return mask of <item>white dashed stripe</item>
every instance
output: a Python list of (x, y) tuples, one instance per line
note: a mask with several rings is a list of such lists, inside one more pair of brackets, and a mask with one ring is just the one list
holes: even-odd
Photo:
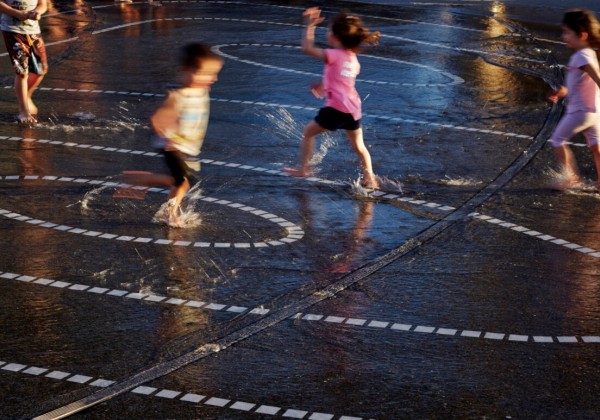
[[(452, 86), (458, 84), (464, 83), (463, 79), (450, 73), (431, 66), (398, 59), (362, 54), (362, 57), (419, 67), (431, 71), (438, 73), (450, 79), (452, 82), (444, 83), (423, 83), (391, 82), (361, 79), (357, 78), (357, 82), (387, 86), (394, 86), (405, 87), (409, 86), (428, 87)], [(292, 73), (320, 77), (322, 74), (303, 71), (271, 65), (244, 59), (238, 57), (221, 51), (222, 48), (231, 47), (267, 47), (293, 49), (299, 49), (302, 47), (279, 44), (257, 43), (231, 43), (213, 46), (213, 50), (223, 57), (236, 61), (256, 66)]]
[[(276, 246), (293, 243), (304, 237), (304, 232), (302, 228), (287, 220), (276, 215), (246, 205), (212, 197), (199, 196), (199, 200), (215, 204), (228, 206), (264, 219), (279, 226), (287, 232), (286, 236), (277, 240), (250, 243), (246, 242), (240, 243), (217, 242), (174, 241), (167, 239), (156, 239), (106, 233), (88, 230), (32, 218), (9, 210), (0, 208), (0, 216), (32, 224), (37, 226), (75, 234), (106, 239), (112, 239), (125, 242), (133, 242), (190, 247), (236, 248), (234, 249), (261, 248), (265, 246)], [(0, 180), (34, 180), (74, 182), (80, 184), (88, 183), (97, 186), (104, 186), (124, 188), (131, 188), (131, 185), (100, 181), (96, 181), (78, 178), (50, 176), (9, 176), (0, 176)], [(151, 192), (168, 193), (168, 189), (154, 188), (147, 188), (146, 191)]]
[[(511, 228), (516, 231), (527, 235), (537, 237), (593, 257), (600, 257), (600, 251), (535, 231), (528, 228), (473, 212), (470, 216), (502, 227)], [(376, 190), (366, 194), (372, 198), (390, 200), (424, 207), (445, 212), (455, 210), (455, 207), (399, 195)], [(289, 174), (282, 171), (253, 166), (208, 159), (199, 159), (200, 163), (250, 170), (268, 174), (289, 177)], [(81, 145), (73, 142), (65, 143), (57, 141), (43, 140), (38, 140), (31, 138), (24, 139), (17, 137), (0, 136), (0, 140), (51, 143), (55, 145), (74, 146), (78, 147), (85, 146), (92, 147), (88, 145)], [(281, 226), (286, 228), (288, 232), (284, 242), (301, 239), (304, 233), (301, 229), (292, 223), (288, 226), (284, 221)], [(312, 182), (328, 185), (347, 186), (345, 182), (335, 181), (314, 177), (294, 178), (299, 181)], [(48, 176), (43, 179), (52, 180), (68, 180), (78, 183), (102, 184), (102, 181), (92, 181), (85, 179), (61, 178)], [(33, 219), (12, 212), (13, 218), (18, 218), (28, 223), (40, 225), (46, 227), (44, 221), (37, 219)], [(249, 244), (244, 243), (224, 244), (215, 242), (214, 246), (218, 248), (248, 248)], [(255, 248), (281, 245), (281, 241), (258, 242), (252, 243)], [(128, 153), (155, 157), (160, 156), (158, 153), (121, 149)], [(206, 242), (194, 242), (193, 247), (209, 247), (214, 244)], [(83, 231), (79, 233), (87, 236), (99, 236), (101, 232)], [(135, 238), (133, 242), (152, 242), (150, 238)], [(100, 147), (96, 150), (113, 151), (120, 152), (111, 147)], [(262, 215), (266, 213), (261, 210), (249, 211), (256, 215)], [(20, 176), (4, 176), (8, 180), (18, 180)], [(58, 230), (65, 230), (64, 226), (52, 227)], [(39, 178), (34, 176), (24, 177), (29, 180)], [(232, 203), (231, 206), (235, 208), (239, 204)], [(116, 183), (107, 183), (113, 186), (120, 185)]]
[[(303, 418), (317, 419), (334, 418), (363, 420), (359, 417), (339, 416), (317, 412), (311, 413), (310, 411), (276, 406), (264, 405), (243, 401), (239, 401), (213, 396), (208, 396), (190, 392), (157, 388), (145, 385), (141, 385), (131, 390), (131, 393), (143, 396), (166, 399), (188, 403), (217, 407), (259, 414), (278, 415), (282, 417)], [(9, 372), (25, 374), (61, 381), (71, 382), (89, 386), (105, 388), (115, 383), (115, 381), (106, 379), (60, 371), (34, 366), (29, 366), (17, 363), (0, 361), (0, 369)]]
[[(407, 124), (415, 124), (437, 128), (441, 128), (502, 136), (531, 140), (535, 137), (517, 133), (467, 127), (450, 124), (439, 123), (422, 120), (373, 114), (363, 114), (363, 117), (368, 118), (380, 119), (392, 122)], [(230, 99), (215, 98), (211, 97), (210, 101), (225, 103), (268, 107), (273, 108), (280, 108), (300, 110), (316, 112), (318, 108), (307, 106), (303, 106), (257, 101)], [(94, 91), (74, 89), (73, 92), (86, 93), (90, 92), (97, 93), (155, 97), (164, 97), (164, 94), (129, 92), (123, 91), (119, 92), (107, 90), (92, 90)], [(54, 91), (64, 91), (64, 88), (56, 88), (42, 87), (37, 90)], [(119, 149), (118, 152), (127, 153), (133, 153), (133, 151), (126, 149)], [(76, 147), (85, 148), (93, 147), (90, 145), (79, 145)], [(13, 86), (5, 86), (6, 89), (11, 89)], [(13, 140), (20, 140), (20, 138), (10, 138)], [(62, 143), (69, 146), (71, 142)], [(99, 150), (103, 150), (101, 146), (97, 146)], [(142, 153), (146, 154), (149, 152), (138, 152), (135, 153)]]
[(356, 327), (360, 326), (380, 330), (385, 329), (422, 334), (433, 334), (456, 337), (477, 338), (488, 340), (521, 342), (536, 343), (550, 343), (571, 344), (575, 343), (594, 344), (600, 343), (600, 336), (596, 335), (543, 336), (526, 335), (502, 333), (497, 331), (489, 332), (484, 331), (462, 330), (454, 328), (427, 326), (429, 325), (415, 325), (376, 320), (349, 318), (330, 315), (330, 316), (318, 314), (297, 314), (291, 319), (318, 322), (325, 322)]
[(475, 212), (468, 215), (471, 217), (478, 220), (482, 220), (495, 225), (516, 231), (517, 232), (545, 241), (547, 241), (574, 251), (580, 252), (591, 257), (600, 258), (600, 251), (561, 239), (533, 230), (523, 226), (517, 225), (513, 223)]
[[(467, 330), (454, 328), (405, 324), (397, 322), (344, 317), (332, 315), (298, 313), (289, 319), (317, 322), (325, 322), (329, 324), (341, 324), (354, 327), (366, 327), (379, 330), (386, 329), (423, 334), (433, 334), (456, 337), (479, 338), (490, 340), (541, 343), (555, 343), (568, 344), (575, 343), (596, 344), (600, 343), (600, 335), (531, 336), (527, 335)], [(161, 304), (166, 304), (191, 307), (206, 310), (220, 311), (236, 313), (246, 312), (255, 315), (266, 315), (270, 310), (261, 307), (252, 309), (231, 305), (217, 304), (164, 296), (131, 292), (125, 290), (100, 288), (41, 278), (14, 273), (0, 272), (0, 279), (19, 281), (27, 283), (59, 288), (74, 291), (91, 293), (96, 295), (100, 294)]]
[(0, 279), (5, 280), (12, 280), (41, 286), (52, 287), (78, 292), (84, 292), (99, 295), (104, 295), (128, 299), (138, 300), (148, 302), (165, 304), (188, 307), (205, 310), (238, 313), (242, 313), (246, 312), (250, 314), (263, 316), (267, 314), (271, 311), (262, 307), (253, 308), (192, 300), (137, 292), (131, 292), (127, 290), (106, 288), (94, 286), (94, 287), (85, 285), (43, 278), (8, 272), (0, 272)]
[(452, 46), (436, 43), (418, 40), (413, 39), (394, 35), (382, 34), (381, 37), (399, 40), (407, 42), (415, 43), (432, 47), (451, 50), (459, 52), (472, 53), (479, 55), (490, 56), (512, 59), (522, 61), (530, 62), (540, 64), (546, 64), (546, 62), (542, 60), (539, 60), (523, 57), (507, 55), (507, 54), (498, 53), (491, 51), (485, 51), (466, 48)]

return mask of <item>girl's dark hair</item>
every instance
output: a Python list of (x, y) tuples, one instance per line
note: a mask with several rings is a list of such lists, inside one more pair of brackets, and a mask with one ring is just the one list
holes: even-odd
[(201, 68), (203, 62), (207, 60), (212, 60), (223, 61), (221, 57), (214, 53), (208, 45), (201, 43), (191, 43), (186, 45), (181, 49), (180, 58), (180, 66), (187, 68), (193, 68), (197, 69)]
[(563, 19), (562, 24), (572, 30), (578, 35), (580, 35), (584, 32), (588, 34), (588, 41), (591, 47), (598, 53), (600, 52), (600, 24), (594, 13), (588, 10), (580, 9), (573, 9), (565, 12)]
[(343, 12), (335, 16), (331, 25), (331, 30), (341, 43), (344, 48), (356, 51), (358, 50), (361, 44), (377, 45), (380, 36), (379, 32), (371, 33), (368, 29), (364, 27), (362, 22), (359, 17)]

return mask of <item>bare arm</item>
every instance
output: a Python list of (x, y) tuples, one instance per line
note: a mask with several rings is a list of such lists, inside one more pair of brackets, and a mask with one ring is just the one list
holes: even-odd
[(38, 4), (35, 9), (34, 9), (29, 13), (34, 12), (36, 13), (36, 20), (39, 20), (43, 14), (47, 12), (47, 0), (38, 0)]
[(324, 20), (324, 18), (320, 16), (320, 8), (314, 7), (306, 10), (303, 14), (306, 26), (302, 42), (302, 51), (306, 54), (326, 62), (326, 55), (323, 49), (315, 47), (314, 38), (315, 29), (318, 24)]
[(600, 87), (600, 73), (595, 68), (588, 64), (587, 64), (583, 66), (582, 65), (581, 70), (585, 72), (594, 80), (596, 84)]
[(151, 125), (158, 136), (165, 138), (169, 136), (169, 134), (177, 131), (179, 122), (179, 116), (175, 104), (175, 99), (172, 93), (170, 93), (166, 99), (153, 114), (150, 119)]
[(30, 18), (29, 12), (23, 11), (18, 10), (13, 8), (2, 1), (0, 1), (0, 14), (4, 14), (20, 20), (22, 21), (26, 20)]

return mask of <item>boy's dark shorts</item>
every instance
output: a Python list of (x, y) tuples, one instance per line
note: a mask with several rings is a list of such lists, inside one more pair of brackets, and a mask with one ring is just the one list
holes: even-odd
[(175, 185), (178, 186), (182, 185), (186, 179), (189, 179), (193, 174), (191, 170), (187, 165), (185, 161), (186, 155), (179, 151), (167, 151), (163, 149), (161, 151), (165, 158), (166, 163), (172, 175), (175, 179)]
[(46, 50), (41, 34), (35, 34), (29, 35), (32, 41), (33, 46), (29, 46), (28, 35), (10, 32), (2, 31), (8, 55), (12, 64), (16, 74), (21, 75), (25, 75), (29, 73), (31, 49), (38, 57), (38, 61), (41, 62), (44, 74), (46, 73), (48, 68)]
[(361, 127), (360, 120), (354, 120), (351, 114), (342, 112), (330, 107), (325, 107), (320, 110), (318, 114), (314, 119), (320, 126), (328, 130), (333, 131), (340, 129), (355, 131)]

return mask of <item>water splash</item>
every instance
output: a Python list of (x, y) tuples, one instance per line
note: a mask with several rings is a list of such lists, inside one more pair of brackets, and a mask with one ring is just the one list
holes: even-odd
[(200, 214), (196, 209), (196, 205), (200, 199), (202, 192), (199, 187), (199, 183), (197, 183), (189, 190), (180, 207), (179, 217), (177, 222), (173, 223), (169, 220), (168, 201), (162, 204), (158, 210), (154, 215), (152, 221), (159, 224), (166, 224), (172, 227), (183, 228), (192, 228), (200, 226), (202, 223), (202, 219)]
[(83, 212), (90, 210), (89, 204), (98, 198), (99, 194), (105, 190), (111, 187), (105, 186), (99, 186), (85, 193), (82, 199), (75, 204), (80, 204), (80, 207)]
[[(575, 195), (591, 195), (600, 197), (597, 184), (595, 180), (587, 179), (582, 179), (582, 182), (570, 188), (565, 189), (564, 191), (570, 194)], [(548, 187), (552, 188), (553, 185), (559, 184), (568, 180), (570, 175), (563, 170), (556, 170), (551, 168), (544, 171), (544, 174), (549, 180), (547, 184)]]
[[(379, 184), (378, 190), (389, 193), (403, 194), (403, 190), (401, 182), (390, 179), (387, 177), (381, 177), (376, 175), (375, 177)], [(372, 188), (364, 187), (361, 183), (361, 178), (359, 178), (350, 182), (351, 193), (358, 196), (368, 196), (373, 190)]]
[(444, 185), (453, 186), (464, 186), (468, 187), (482, 185), (483, 183), (482, 181), (478, 181), (474, 179), (470, 178), (460, 178), (462, 177), (454, 178), (450, 177), (446, 175), (444, 179), (437, 182)]
[[(287, 109), (283, 108), (279, 108), (272, 112), (264, 115), (270, 123), (269, 129), (277, 136), (287, 141), (295, 141), (299, 147), (302, 140), (303, 125), (297, 122)], [(316, 166), (320, 164), (328, 153), (330, 148), (336, 146), (338, 142), (331, 133), (327, 132), (318, 136), (319, 145), (309, 164), (314, 167), (313, 170), (316, 175), (320, 171)]]

